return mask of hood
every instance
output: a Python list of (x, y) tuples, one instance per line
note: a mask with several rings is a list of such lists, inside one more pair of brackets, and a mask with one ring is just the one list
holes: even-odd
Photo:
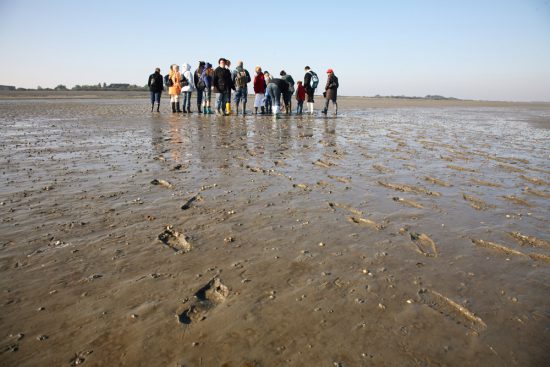
[(182, 70), (185, 71), (190, 71), (191, 67), (191, 65), (187, 63), (184, 63), (182, 66)]
[(213, 65), (207, 62), (206, 64), (206, 68), (211, 68), (212, 66)]

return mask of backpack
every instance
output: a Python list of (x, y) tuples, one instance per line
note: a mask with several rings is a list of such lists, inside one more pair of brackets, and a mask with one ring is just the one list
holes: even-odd
[(189, 86), (189, 82), (186, 77), (182, 74), (181, 73), (181, 78), (182, 78), (180, 82), (181, 87), (184, 87)]
[(171, 87), (173, 86), (173, 82), (170, 78), (170, 75), (168, 74), (164, 76), (164, 83), (166, 87)]
[(317, 75), (317, 74), (312, 71), (310, 71), (311, 75), (311, 85), (312, 89), (316, 89), (317, 88), (319, 83), (319, 79)]
[(244, 69), (241, 71), (237, 71), (237, 74), (235, 78), (235, 84), (236, 88), (242, 88), (246, 87), (248, 80), (246, 71)]
[(203, 90), (206, 88), (206, 84), (205, 81), (203, 77), (204, 72), (200, 73), (199, 73), (197, 69), (196, 74), (198, 77), (198, 81), (196, 86), (198, 90)]

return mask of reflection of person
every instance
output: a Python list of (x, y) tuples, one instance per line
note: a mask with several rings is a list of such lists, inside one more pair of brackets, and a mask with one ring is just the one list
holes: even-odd
[(238, 116), (239, 110), (239, 106), (241, 99), (243, 103), (242, 113), (246, 115), (246, 110), (247, 98), (248, 92), (247, 85), (251, 80), (248, 70), (244, 69), (243, 65), (243, 61), (238, 61), (237, 68), (233, 71), (232, 76), (232, 81), (235, 87), (235, 93), (234, 100), (236, 107), (236, 113)]
[(312, 71), (310, 67), (306, 65), (305, 69), (306, 73), (304, 77), (304, 85), (307, 96), (307, 101), (309, 113), (313, 115), (314, 107), (314, 93), (317, 86), (318, 81), (318, 77), (316, 73)]
[(173, 64), (170, 69), (169, 78), (171, 85), (169, 88), (169, 92), (172, 108), (172, 112), (175, 113), (177, 112), (180, 113), (182, 112), (180, 108), (179, 101), (179, 96), (181, 93), (181, 75), (179, 71), (179, 67), (177, 64)]
[(325, 106), (322, 113), (327, 114), (330, 100), (335, 107), (335, 115), (338, 111), (337, 96), (337, 90), (339, 86), (338, 78), (334, 74), (333, 69), (328, 69), (327, 72), (328, 76), (327, 83), (326, 82), (324, 97), (325, 95)]
[(297, 84), (296, 98), (297, 102), (297, 109), (296, 113), (298, 114), (302, 114), (303, 112), (303, 106), (305, 99), (305, 94), (306, 94), (304, 86), (302, 85), (302, 81), (298, 81)]
[(254, 104), (255, 110), (255, 114), (259, 113), (258, 112), (258, 108), (261, 108), (261, 114), (264, 114), (264, 100), (265, 96), (266, 84), (264, 76), (261, 67), (257, 66), (255, 69), (256, 74), (253, 81), (255, 96), (255, 100)]
[(149, 76), (148, 82), (148, 86), (150, 91), (151, 99), (151, 113), (154, 109), (154, 104), (156, 100), (157, 103), (157, 112), (160, 112), (160, 101), (162, 92), (164, 89), (163, 82), (163, 78), (160, 72), (160, 68), (157, 67), (154, 73)]
[(190, 110), (192, 93), (195, 88), (194, 78), (191, 72), (191, 65), (186, 62), (183, 66), (184, 70), (182, 79), (184, 84), (182, 87), (183, 97), (183, 101), (182, 105), (183, 113), (191, 113), (191, 108)]

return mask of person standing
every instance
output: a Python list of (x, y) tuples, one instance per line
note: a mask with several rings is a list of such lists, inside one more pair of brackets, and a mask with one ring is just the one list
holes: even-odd
[(282, 95), (284, 99), (288, 95), (289, 91), (289, 83), (282, 79), (278, 78), (270, 79), (270, 83), (267, 86), (267, 93), (270, 97), (274, 106), (273, 111), (274, 116), (278, 116), (280, 111), (280, 100)]
[(235, 93), (234, 100), (236, 107), (236, 114), (239, 115), (239, 106), (241, 99), (243, 103), (242, 114), (246, 114), (246, 108), (248, 92), (247, 85), (251, 80), (248, 70), (244, 69), (243, 61), (238, 61), (237, 66), (235, 70), (232, 74), (232, 81), (235, 87)]
[(197, 96), (196, 100), (198, 113), (201, 114), (202, 112), (202, 101), (205, 88), (205, 86), (204, 82), (201, 78), (203, 72), (205, 68), (205, 62), (203, 61), (199, 61), (199, 65), (197, 69), (195, 71), (193, 75), (193, 77), (194, 83), (196, 88)]
[(266, 70), (265, 72), (264, 70), (264, 79), (266, 86), (266, 92), (264, 100), (265, 109), (265, 113), (270, 114), (272, 114), (272, 100), (267, 90), (267, 86), (269, 85), (271, 81), (271, 77), (270, 73)]
[(171, 66), (169, 77), (169, 92), (172, 108), (172, 112), (175, 113), (177, 112), (180, 113), (182, 112), (180, 108), (179, 102), (179, 98), (182, 89), (181, 84), (181, 75), (179, 71), (179, 67), (176, 63)]
[(160, 72), (160, 68), (157, 67), (154, 73), (149, 76), (148, 82), (148, 86), (150, 91), (151, 101), (151, 111), (153, 113), (155, 100), (157, 103), (157, 112), (160, 112), (160, 101), (162, 92), (164, 89), (163, 82), (163, 78)]
[(295, 90), (294, 87), (295, 83), (291, 75), (288, 75), (283, 69), (280, 73), (281, 79), (285, 80), (289, 85), (289, 89), (287, 94), (283, 96), (284, 105), (286, 114), (290, 114), (292, 109), (291, 102), (292, 96)]
[(204, 70), (201, 76), (205, 86), (204, 93), (204, 114), (212, 114), (211, 105), (212, 84), (213, 80), (214, 71), (211, 64), (207, 62)]
[(255, 67), (255, 75), (253, 83), (255, 95), (254, 108), (255, 106), (255, 114), (259, 113), (258, 112), (258, 108), (261, 108), (261, 114), (265, 114), (264, 104), (266, 85), (264, 75), (260, 66)]
[(183, 70), (182, 83), (183, 103), (182, 105), (183, 113), (192, 113), (190, 108), (191, 104), (191, 100), (192, 94), (195, 88), (193, 75), (191, 71), (191, 65), (186, 62), (183, 66), (184, 72)]
[(306, 66), (305, 68), (304, 85), (307, 97), (307, 101), (309, 113), (313, 115), (314, 107), (314, 93), (319, 83), (319, 79), (316, 73), (312, 71), (310, 67)]
[(338, 79), (335, 75), (332, 69), (327, 70), (328, 77), (327, 82), (325, 88), (325, 106), (322, 113), (326, 115), (328, 111), (329, 103), (331, 100), (335, 108), (335, 114), (336, 116), (338, 111), (337, 96), (337, 89), (339, 88), (339, 84)]
[[(228, 92), (227, 99), (225, 109), (225, 113), (227, 114), (231, 114), (231, 90), (230, 88)], [(232, 74), (231, 71), (231, 61), (227, 59), (225, 59), (225, 65), (226, 69), (230, 72), (230, 76)]]
[(297, 109), (296, 113), (301, 115), (303, 112), (303, 105), (305, 100), (305, 96), (306, 94), (304, 86), (302, 85), (302, 81), (298, 81), (297, 84), (296, 96), (297, 104)]
[(228, 115), (230, 111), (226, 110), (230, 94), (231, 89), (234, 89), (231, 78), (231, 73), (226, 67), (224, 58), (219, 58), (219, 66), (214, 70), (213, 81), (213, 86), (216, 92), (216, 111), (218, 115)]

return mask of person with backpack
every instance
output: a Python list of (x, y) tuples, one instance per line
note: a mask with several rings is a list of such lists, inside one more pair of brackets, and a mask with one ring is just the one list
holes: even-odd
[(324, 94), (325, 98), (325, 106), (322, 113), (326, 115), (328, 111), (329, 103), (331, 100), (335, 107), (335, 114), (336, 116), (338, 111), (337, 96), (337, 90), (339, 86), (338, 78), (334, 74), (332, 68), (327, 70), (328, 77), (326, 85)]
[(266, 92), (264, 100), (265, 109), (265, 113), (270, 114), (272, 114), (272, 101), (271, 97), (267, 91), (267, 87), (270, 83), (271, 81), (271, 77), (270, 73), (266, 70), (265, 72), (264, 70), (264, 79), (266, 86)]
[(314, 93), (319, 83), (319, 79), (316, 73), (312, 71), (310, 67), (306, 66), (305, 68), (304, 85), (306, 91), (308, 108), (310, 114), (314, 114)]
[(148, 86), (150, 91), (151, 103), (151, 111), (153, 113), (155, 100), (157, 103), (157, 112), (160, 112), (160, 101), (162, 92), (164, 89), (163, 82), (163, 78), (160, 72), (160, 68), (157, 67), (154, 73), (149, 76), (148, 82)]
[(306, 94), (305, 89), (302, 83), (302, 81), (298, 81), (297, 84), (296, 96), (297, 104), (297, 109), (296, 113), (301, 115), (303, 112), (303, 105), (305, 100), (305, 96)]
[(232, 79), (235, 86), (235, 92), (234, 101), (236, 105), (236, 114), (239, 115), (239, 106), (241, 99), (243, 103), (242, 114), (246, 114), (246, 108), (248, 91), (247, 86), (248, 83), (252, 81), (248, 70), (244, 69), (243, 65), (243, 61), (238, 61), (237, 67), (232, 74)]
[(205, 86), (204, 91), (204, 114), (212, 114), (211, 105), (212, 84), (213, 80), (214, 71), (211, 64), (207, 62), (203, 71), (201, 75), (201, 79), (198, 84), (204, 83)]
[(253, 83), (255, 96), (254, 106), (255, 108), (255, 114), (259, 113), (258, 112), (258, 108), (261, 108), (261, 112), (262, 116), (265, 112), (264, 103), (265, 96), (266, 86), (264, 75), (260, 66), (255, 67), (255, 75)]
[(201, 78), (203, 72), (205, 68), (205, 62), (203, 61), (199, 61), (199, 65), (197, 69), (195, 71), (193, 75), (194, 84), (196, 88), (197, 94), (196, 102), (197, 104), (198, 113), (201, 114), (202, 112), (202, 101), (205, 88), (205, 86), (204, 82)]
[(286, 81), (289, 85), (289, 89), (287, 94), (283, 95), (283, 98), (286, 115), (291, 113), (291, 98), (295, 90), (294, 87), (295, 82), (294, 81), (291, 75), (289, 75), (283, 70), (282, 69), (280, 73), (281, 79), (282, 79)]
[(230, 93), (231, 89), (234, 89), (230, 71), (226, 68), (225, 59), (220, 57), (219, 62), (219, 66), (214, 70), (213, 81), (213, 86), (216, 93), (216, 111), (218, 115), (226, 115), (230, 114), (229, 108), (227, 108), (229, 103)]
[(183, 113), (192, 113), (190, 108), (191, 104), (191, 100), (192, 94), (195, 88), (194, 82), (194, 78), (191, 72), (191, 65), (187, 63), (183, 64), (184, 71), (182, 77), (182, 81), (183, 103), (182, 105)]
[(180, 108), (179, 102), (179, 98), (182, 89), (181, 84), (181, 75), (179, 71), (179, 66), (176, 64), (171, 65), (168, 81), (170, 99), (172, 107), (172, 113), (180, 113), (182, 112)]
[(281, 94), (285, 98), (284, 96), (289, 94), (289, 83), (281, 78), (275, 78), (270, 80), (270, 82), (267, 86), (267, 93), (270, 97), (274, 106), (273, 111), (273, 115), (278, 116), (280, 111), (280, 104)]

